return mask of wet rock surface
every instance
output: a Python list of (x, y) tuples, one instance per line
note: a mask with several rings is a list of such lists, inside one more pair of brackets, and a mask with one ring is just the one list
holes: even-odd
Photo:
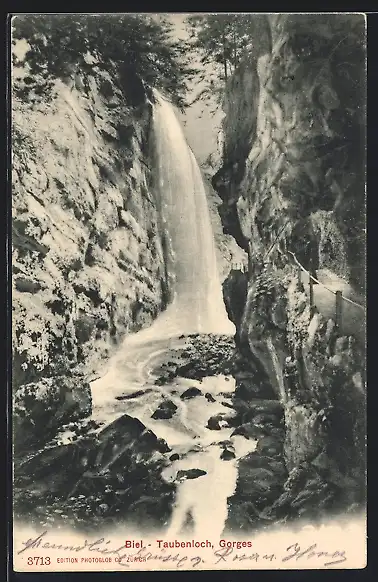
[[(245, 532), (304, 517), (317, 520), (321, 512), (334, 511), (342, 507), (351, 507), (359, 501), (358, 474), (345, 477), (326, 450), (316, 452), (314, 457), (288, 468), (285, 447), (287, 432), (282, 404), (261, 391), (258, 398), (252, 398), (250, 392), (245, 392), (246, 400), (242, 400), (238, 386), (239, 381), (259, 384), (259, 376), (255, 377), (247, 361), (234, 352), (232, 342), (228, 339), (226, 348), (230, 355), (228, 366), (235, 371), (235, 392), (213, 391), (177, 384), (181, 377), (177, 374), (160, 388), (147, 387), (130, 393), (131, 398), (118, 401), (128, 406), (144, 397), (151, 398), (155, 390), (162, 390), (162, 399), (157, 407), (152, 408), (151, 429), (131, 414), (124, 414), (107, 426), (71, 424), (73, 435), (67, 444), (57, 443), (53, 438), (49, 447), (25, 458), (20, 466), (16, 467), (15, 484), (15, 515), (31, 514), (34, 524), (66, 524), (81, 529), (97, 523), (116, 524), (123, 520), (135, 520), (151, 529), (165, 527), (169, 522), (177, 496), (177, 487), (184, 483), (208, 478), (208, 470), (198, 462), (207, 449), (193, 436), (193, 443), (185, 454), (154, 433), (154, 426), (178, 421), (184, 407), (208, 406), (209, 414), (203, 425), (221, 463), (237, 465), (236, 489), (228, 498), (228, 516), (225, 529), (231, 532)], [(190, 357), (198, 358), (199, 343), (203, 359), (203, 369), (207, 367), (203, 345), (212, 345), (214, 354), (218, 337), (187, 337), (185, 348), (173, 353), (162, 369), (191, 369)], [(254, 451), (237, 457), (236, 438), (255, 447)], [(162, 475), (184, 461), (188, 455), (193, 455), (191, 464), (179, 467), (168, 480)], [(226, 404), (233, 409), (211, 414), (212, 409)], [(226, 386), (225, 376), (214, 374), (215, 387), (218, 379)], [(182, 399), (187, 390), (192, 397)], [(154, 370), (158, 377), (162, 370)], [(197, 385), (206, 381), (204, 376)], [(229, 437), (223, 437), (225, 429)]]
[(171, 419), (177, 409), (177, 406), (172, 402), (173, 401), (167, 400), (160, 404), (160, 405), (150, 418), (156, 419)]
[(182, 377), (201, 380), (203, 377), (219, 374), (231, 374), (235, 368), (235, 344), (233, 338), (229, 336), (206, 334), (194, 334), (189, 336), (184, 349), (180, 350), (176, 359), (163, 365), (159, 371), (160, 375), (155, 383), (162, 385), (172, 380), (176, 377)]
[(116, 399), (121, 401), (125, 400), (129, 400), (140, 397), (147, 393), (152, 391), (152, 389), (147, 388), (145, 389), (136, 391), (130, 394), (120, 395), (122, 396), (116, 396)]
[(38, 382), (23, 385), (14, 393), (14, 447), (20, 455), (23, 451), (32, 449), (54, 438), (63, 425), (72, 422), (89, 417), (92, 409), (91, 393), (89, 384), (81, 377), (65, 377), (61, 376), (42, 379)]
[(229, 446), (224, 447), (220, 457), (221, 459), (227, 461), (235, 458), (236, 456), (235, 451), (233, 446), (227, 445)]
[(234, 422), (234, 418), (229, 416), (225, 413), (219, 413), (218, 415), (212, 416), (208, 419), (207, 426), (208, 430), (221, 430), (222, 428), (232, 426), (233, 422)]
[[(247, 439), (257, 439), (256, 450), (240, 459), (238, 466), (238, 474), (236, 490), (228, 500), (228, 516), (226, 524), (226, 530), (235, 531), (249, 531), (269, 525), (275, 517), (272, 513), (272, 506), (283, 492), (287, 477), (287, 470), (284, 455), (284, 445), (285, 433), (282, 427), (282, 406), (277, 400), (251, 400), (248, 394), (248, 409), (246, 401), (241, 409), (239, 400), (238, 410), (240, 422), (231, 435), (240, 435)], [(246, 417), (250, 418), (248, 422), (244, 422)]]
[(45, 525), (65, 525), (84, 530), (96, 525), (113, 524), (124, 518), (140, 520), (151, 528), (156, 527), (169, 517), (174, 495), (174, 485), (167, 484), (161, 477), (161, 471), (169, 461), (165, 455), (171, 451), (166, 442), (160, 439), (137, 419), (124, 414), (98, 433), (90, 435), (75, 443), (46, 449), (24, 462), (16, 472), (16, 485), (15, 508), (16, 514), (29, 513), (33, 523)]
[(176, 478), (179, 481), (187, 479), (196, 479), (201, 476), (206, 475), (206, 472), (202, 470), (198, 469), (192, 469), (188, 470), (182, 470), (178, 471)]
[(198, 396), (202, 395), (202, 391), (198, 388), (194, 387), (192, 387), (190, 388), (181, 394), (180, 398), (183, 400), (189, 399)]
[[(13, 385), (16, 391), (30, 392), (33, 384), (67, 384), (69, 376), (81, 376), (75, 394), (82, 388), (82, 401), (86, 398), (88, 382), (101, 371), (102, 366), (126, 334), (150, 325), (163, 307), (165, 278), (164, 259), (157, 225), (158, 211), (149, 181), (151, 172), (146, 145), (151, 123), (151, 110), (145, 99), (137, 109), (120, 88), (114, 73), (96, 66), (80, 73), (81, 84), (72, 86), (56, 78), (51, 78), (51, 100), (35, 96), (35, 101), (26, 97), (28, 88), (22, 76), (15, 78), (15, 90), (12, 103), (12, 173), (13, 366)], [(42, 410), (38, 424), (51, 426), (67, 420), (52, 405)], [(15, 428), (17, 440), (28, 433), (21, 422)], [(25, 411), (27, 416), (35, 418), (36, 406), (28, 399), (32, 409)], [(33, 75), (36, 86), (43, 86), (47, 79)], [(112, 97), (102, 91), (104, 85), (112, 88)], [(60, 390), (52, 386), (52, 395)], [(46, 430), (47, 441), (52, 431)]]
[(271, 457), (282, 457), (284, 445), (283, 440), (273, 436), (264, 436), (258, 440), (256, 448), (256, 452), (264, 456)]
[[(29, 511), (34, 522), (43, 525), (64, 523), (83, 530), (91, 523), (117, 523), (123, 519), (135, 519), (151, 528), (168, 523), (176, 495), (175, 487), (186, 482), (207, 477), (207, 469), (196, 468), (195, 455), (203, 455), (205, 448), (194, 440), (190, 455), (194, 454), (192, 467), (178, 470), (168, 483), (161, 473), (186, 457), (171, 448), (164, 439), (160, 438), (141, 421), (129, 414), (124, 414), (103, 428), (95, 423), (81, 430), (71, 422), (72, 435), (65, 444), (52, 440), (50, 446), (27, 458), (17, 467), (15, 480), (16, 496), (15, 512), (19, 516)], [(232, 392), (202, 390), (194, 386), (177, 390), (175, 382), (181, 377), (177, 374), (166, 382), (163, 389), (171, 389), (172, 399), (165, 395), (151, 416), (152, 422), (161, 423), (173, 421), (179, 413), (179, 406), (202, 406), (200, 400), (210, 408), (227, 405), (226, 411), (209, 416), (205, 424), (209, 432), (220, 433), (227, 428), (230, 439), (215, 441), (218, 459), (223, 463), (236, 462), (236, 451), (232, 435), (260, 442), (259, 449), (261, 455), (242, 457), (238, 462), (241, 468), (237, 491), (238, 503), (244, 504), (252, 490), (246, 484), (252, 476), (260, 480), (253, 491), (265, 491), (266, 504), (272, 499), (274, 491), (281, 493), (277, 483), (282, 481), (283, 469), (277, 459), (281, 459), (280, 432), (274, 437), (267, 426), (255, 424), (254, 419), (268, 412), (278, 425), (283, 412), (277, 401), (260, 398), (251, 403), (249, 423), (243, 422), (244, 408), (240, 407), (241, 399)], [(191, 336), (187, 338), (185, 348), (177, 353), (172, 352), (171, 357), (162, 367), (163, 371), (193, 370), (192, 357), (196, 361), (201, 353), (203, 369), (217, 369), (227, 352), (229, 368), (238, 371), (248, 369), (248, 363), (235, 353), (233, 342), (228, 338)], [(117, 399), (126, 406), (153, 394), (155, 388), (146, 387)], [(207, 365), (205, 346), (210, 347), (210, 363)], [(215, 374), (214, 379), (221, 378), (224, 385), (228, 385), (224, 376)], [(269, 460), (259, 464), (254, 458), (265, 459), (268, 455)], [(222, 355), (214, 358), (220, 344)]]
[(256, 398), (259, 399), (276, 399), (276, 394), (269, 383), (259, 381), (255, 374), (247, 372), (238, 372), (235, 376), (236, 382), (235, 399), (239, 399), (244, 402), (248, 402)]

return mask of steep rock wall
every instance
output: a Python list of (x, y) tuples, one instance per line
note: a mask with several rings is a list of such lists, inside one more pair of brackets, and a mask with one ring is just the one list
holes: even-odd
[(50, 94), (38, 91), (38, 82), (43, 89), (44, 79), (33, 79), (35, 90), (30, 90), (30, 78), (24, 70), (15, 75), (12, 109), (13, 165), (13, 283), (13, 385), (16, 392), (16, 412), (28, 430), (15, 431), (24, 440), (34, 425), (35, 415), (44, 405), (50, 410), (49, 425), (52, 431), (61, 423), (61, 407), (69, 412), (62, 417), (73, 420), (90, 412), (90, 395), (88, 382), (96, 376), (104, 362), (123, 336), (150, 324), (168, 301), (163, 247), (159, 234), (159, 219), (151, 175), (154, 159), (150, 136), (152, 107), (140, 78), (129, 80), (134, 92), (131, 96), (109, 72), (92, 65), (90, 75), (76, 71), (64, 81), (52, 78)]
[(286, 227), (276, 251), (276, 261), (288, 245), (300, 254), (307, 267), (312, 259), (318, 268), (337, 267), (338, 273), (360, 287), (364, 286), (364, 138), (365, 94), (364, 17), (357, 15), (281, 15), (269, 17), (273, 44), (272, 51), (256, 58), (253, 53), (246, 56), (226, 90), (224, 109), (226, 113), (223, 125), (224, 144), (224, 163), (213, 179), (213, 184), (229, 207), (232, 221), (233, 205), (237, 203), (237, 223), (234, 235), (246, 247), (253, 242), (250, 254), (255, 262), (270, 246), (283, 227)]
[[(284, 517), (290, 514), (290, 504), (298, 516), (304, 515), (309, 498), (328, 509), (346, 501), (351, 504), (360, 502), (364, 479), (364, 340), (364, 310), (343, 301), (343, 317), (339, 327), (335, 326), (335, 296), (321, 285), (314, 285), (314, 307), (310, 307), (308, 277), (303, 271), (299, 280), (292, 252), (304, 267), (332, 290), (342, 289), (343, 294), (363, 306), (365, 277), (364, 268), (365, 236), (364, 199), (365, 74), (364, 21), (363, 15), (280, 15), (268, 16), (272, 43), (263, 55), (248, 53), (226, 89), (223, 128), (223, 163), (213, 178), (213, 185), (223, 200), (222, 215), (225, 232), (232, 233), (239, 245), (249, 253), (249, 272), (238, 277), (233, 272), (223, 285), (228, 311), (236, 326), (239, 348), (261, 363), (266, 377), (284, 404), (286, 429), (285, 454), (288, 470), (300, 472), (289, 476), (285, 493), (275, 508)], [(240, 316), (240, 289), (246, 286), (244, 310)]]

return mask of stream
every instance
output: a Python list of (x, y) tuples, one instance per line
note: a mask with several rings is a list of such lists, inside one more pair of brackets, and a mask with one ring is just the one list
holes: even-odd
[[(199, 166), (185, 139), (182, 129), (171, 104), (155, 91), (154, 120), (154, 140), (157, 153), (158, 201), (160, 213), (160, 231), (172, 301), (150, 327), (126, 336), (100, 377), (91, 383), (92, 401), (91, 431), (77, 435), (63, 432), (55, 443), (25, 462), (20, 472), (21, 508), (23, 512), (39, 511), (38, 523), (44, 527), (55, 522), (57, 514), (65, 525), (86, 527), (96, 518), (98, 524), (132, 523), (134, 528), (164, 527), (173, 537), (184, 534), (190, 524), (194, 534), (203, 538), (209, 530), (215, 540), (221, 535), (229, 515), (228, 501), (236, 492), (240, 461), (254, 451), (258, 442), (256, 436), (267, 435), (260, 413), (260, 428), (249, 425), (250, 435), (234, 429), (244, 421), (245, 413), (236, 419), (238, 413), (234, 406), (235, 379), (228, 363), (235, 354), (234, 336), (235, 328), (228, 318), (223, 300), (212, 227), (204, 183)], [(265, 504), (264, 490), (270, 499), (277, 494), (274, 472), (269, 465), (276, 462), (265, 456), (264, 467), (257, 466), (255, 496)], [(282, 409), (275, 396), (260, 395), (256, 386), (259, 411), (266, 414), (267, 422), (281, 423)], [(285, 471), (279, 461), (278, 468), (283, 479)]]
[[(163, 480), (176, 483), (176, 497), (168, 530), (170, 537), (181, 535), (189, 515), (193, 523), (193, 534), (199, 536), (207, 531), (213, 531), (216, 539), (223, 531), (227, 515), (227, 498), (235, 492), (238, 460), (255, 449), (257, 441), (248, 439), (240, 435), (231, 436), (234, 430), (227, 420), (220, 421), (220, 429), (215, 431), (209, 429), (207, 425), (209, 418), (219, 415), (226, 415), (229, 420), (235, 413), (230, 402), (235, 390), (235, 378), (219, 374), (205, 377), (200, 380), (179, 377), (161, 387), (155, 385), (162, 365), (168, 361), (178, 363), (180, 353), (185, 345), (185, 339), (171, 338), (164, 340), (149, 341), (145, 344), (129, 348), (127, 361), (122, 362), (117, 374), (114, 370), (92, 384), (93, 418), (100, 423), (109, 423), (125, 413), (137, 418), (158, 437), (166, 441), (170, 449), (170, 458), (176, 459), (162, 472)], [(152, 419), (154, 411), (166, 401), (174, 404), (177, 408), (171, 419)], [(180, 478), (180, 474), (192, 470), (204, 472), (199, 477), (192, 479)], [(182, 399), (182, 395), (190, 388), (196, 388), (202, 392), (188, 399)], [(221, 457), (225, 444), (231, 452), (228, 461)], [(139, 394), (134, 398), (128, 398), (134, 394)]]
[[(208, 526), (217, 529), (216, 536), (222, 532), (227, 515), (227, 498), (235, 491), (237, 472), (237, 458), (254, 449), (255, 443), (241, 436), (230, 438), (233, 430), (225, 419), (215, 434), (206, 426), (210, 417), (227, 412), (230, 416), (230, 406), (223, 404), (234, 392), (235, 382), (232, 378), (219, 375), (202, 378), (200, 382), (181, 377), (161, 387), (155, 385), (161, 366), (175, 358), (185, 346), (183, 335), (213, 333), (233, 335), (235, 328), (228, 318), (223, 301), (216, 259), (215, 246), (205, 188), (198, 164), (186, 141), (180, 124), (170, 103), (155, 91), (154, 126), (157, 153), (162, 229), (169, 242), (169, 253), (166, 259), (172, 290), (172, 302), (151, 327), (127, 338), (110, 365), (107, 374), (92, 384), (93, 417), (96, 421), (108, 422), (124, 412), (138, 419), (170, 448), (172, 463), (161, 475), (168, 483), (175, 482), (177, 487), (169, 528), (172, 536), (180, 533), (189, 514), (194, 523), (194, 531), (198, 533)], [(154, 412), (167, 398), (174, 412), (171, 419), (153, 419)], [(220, 443), (229, 441), (235, 457), (227, 462), (221, 458), (222, 448)], [(196, 388), (202, 392), (193, 398), (183, 399), (183, 393), (189, 388)], [(202, 473), (194, 479), (179, 477), (193, 469)], [(135, 398), (121, 402), (121, 397), (134, 392), (141, 394)]]

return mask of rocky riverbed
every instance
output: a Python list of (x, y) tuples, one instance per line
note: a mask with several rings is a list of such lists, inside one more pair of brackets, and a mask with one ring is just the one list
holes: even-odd
[(330, 509), (334, 498), (340, 499), (341, 483), (327, 481), (327, 471), (320, 463), (287, 473), (284, 452), (285, 430), (282, 405), (268, 384), (258, 374), (252, 363), (236, 352), (233, 339), (227, 336), (197, 335), (177, 338), (166, 350), (161, 349), (149, 362), (144, 384), (136, 388), (135, 380), (112, 399), (111, 406), (94, 406), (94, 415), (84, 421), (66, 424), (57, 437), (41, 450), (18, 461), (15, 470), (15, 518), (22, 521), (26, 516), (37, 526), (89, 530), (95, 527), (110, 528), (120, 524), (128, 524), (148, 532), (163, 529), (175, 536), (191, 528), (194, 533), (209, 526), (220, 535), (225, 528), (232, 531), (249, 531), (276, 523)]

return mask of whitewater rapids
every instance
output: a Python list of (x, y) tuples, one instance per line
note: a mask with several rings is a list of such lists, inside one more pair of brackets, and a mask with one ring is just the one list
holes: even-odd
[[(185, 139), (183, 132), (172, 105), (155, 91), (156, 103), (154, 107), (154, 138), (157, 162), (158, 194), (161, 232), (168, 243), (166, 250), (166, 262), (172, 297), (172, 301), (149, 328), (127, 337), (109, 364), (106, 375), (91, 384), (94, 419), (108, 423), (124, 413), (137, 417), (158, 436), (165, 439), (170, 447), (183, 455), (179, 461), (174, 462), (164, 477), (168, 480), (174, 480), (178, 470), (184, 468), (203, 468), (207, 474), (197, 479), (178, 484), (177, 496), (169, 532), (179, 535), (187, 512), (191, 512), (196, 534), (211, 526), (221, 533), (227, 516), (227, 498), (234, 491), (237, 475), (236, 460), (227, 462), (220, 459), (221, 448), (213, 441), (230, 438), (231, 428), (223, 428), (216, 436), (206, 428), (206, 422), (211, 415), (225, 409), (220, 403), (203, 403), (204, 398), (183, 402), (178, 396), (168, 395), (179, 406), (176, 415), (169, 421), (151, 419), (151, 414), (166, 396), (170, 387), (156, 387), (139, 398), (122, 402), (116, 397), (153, 385), (153, 370), (169, 358), (173, 352), (183, 347), (184, 341), (180, 337), (195, 333), (234, 335), (235, 329), (226, 314), (216, 259), (215, 245), (205, 187), (199, 166)], [(234, 391), (234, 382), (216, 377), (207, 380), (207, 390), (214, 395), (223, 390)], [(237, 457), (245, 453), (247, 442), (241, 437), (237, 437), (238, 445)], [(193, 381), (178, 378), (177, 391), (183, 391), (188, 383), (193, 386)], [(248, 442), (248, 450), (255, 447), (255, 442)], [(218, 516), (216, 526), (214, 514)]]

